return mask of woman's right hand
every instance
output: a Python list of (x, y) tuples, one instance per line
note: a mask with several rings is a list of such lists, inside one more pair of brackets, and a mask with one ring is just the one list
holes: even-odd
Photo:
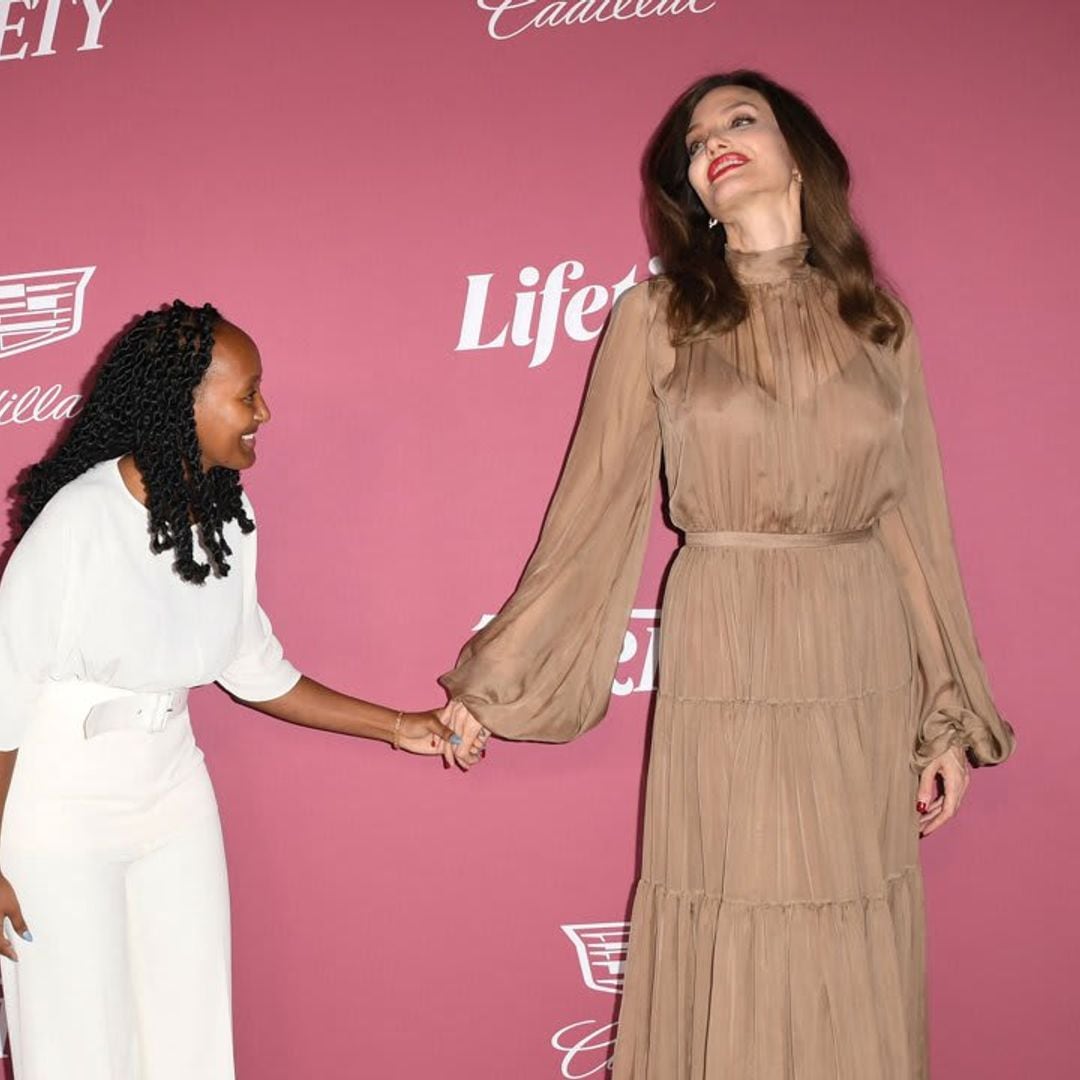
[[(0, 928), (5, 919), (9, 920), (16, 933), (28, 942), (33, 940), (22, 914), (18, 899), (11, 883), (0, 873)], [(17, 963), (18, 957), (13, 945), (5, 931), (0, 936), (0, 954)]]
[(448, 764), (455, 764), (466, 771), (482, 759), (490, 733), (472, 714), (462, 702), (455, 699), (447, 703), (444, 719), (461, 738), (461, 742), (452, 748), (448, 746), (444, 750), (444, 757)]
[(413, 753), (430, 756), (442, 755), (454, 734), (453, 730), (443, 722), (441, 709), (417, 713), (406, 712), (402, 714), (397, 744), (400, 749)]

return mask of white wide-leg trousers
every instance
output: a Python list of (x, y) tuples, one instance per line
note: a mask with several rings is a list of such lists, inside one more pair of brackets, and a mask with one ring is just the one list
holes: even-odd
[(26, 943), (5, 926), (21, 959), (0, 962), (16, 1080), (234, 1080), (230, 995), (230, 940), (227, 877), (216, 800), (186, 713), (172, 717), (162, 732), (116, 731), (86, 739), (82, 729), (88, 698), (104, 692), (81, 684), (58, 684), (43, 695), (19, 754), (0, 833), (0, 868), (14, 887), (34, 940)]

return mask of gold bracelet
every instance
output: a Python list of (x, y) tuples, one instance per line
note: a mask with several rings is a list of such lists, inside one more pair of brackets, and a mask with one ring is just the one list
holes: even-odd
[(396, 751), (400, 748), (400, 731), (403, 719), (403, 709), (397, 713), (393, 730), (392, 741), (392, 749)]

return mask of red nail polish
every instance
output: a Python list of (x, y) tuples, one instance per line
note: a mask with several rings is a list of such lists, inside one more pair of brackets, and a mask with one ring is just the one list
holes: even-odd
[(925, 814), (928, 808), (928, 804), (921, 801), (916, 803), (916, 805), (918, 812)]

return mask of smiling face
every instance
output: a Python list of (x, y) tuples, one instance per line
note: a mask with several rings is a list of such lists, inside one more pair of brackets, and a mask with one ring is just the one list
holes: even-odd
[(194, 412), (196, 433), (202, 457), (203, 471), (216, 467), (238, 470), (246, 469), (255, 463), (255, 433), (260, 425), (270, 420), (270, 413), (261, 391), (262, 366), (258, 350), (251, 338), (239, 328), (223, 321), (214, 326), (214, 343), (211, 362), (194, 394)]
[(749, 88), (734, 85), (720, 87), (707, 93), (694, 109), (686, 135), (689, 181), (709, 215), (726, 224), (755, 204), (767, 207), (774, 199), (777, 204), (798, 198), (798, 185), (794, 178), (796, 165), (770, 106), (763, 95)]

